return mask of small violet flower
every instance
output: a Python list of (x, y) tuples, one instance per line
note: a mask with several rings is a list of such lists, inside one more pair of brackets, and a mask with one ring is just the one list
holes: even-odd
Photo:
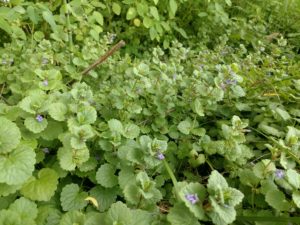
[(38, 122), (42, 122), (44, 118), (43, 117), (42, 115), (38, 115), (37, 114), (36, 119)]
[(285, 174), (283, 170), (277, 169), (276, 168), (275, 175), (276, 177), (280, 179), (284, 178)]
[(198, 194), (186, 194), (185, 196), (186, 200), (187, 200), (192, 204), (196, 204), (199, 200), (198, 196), (196, 195)]
[(165, 158), (165, 156), (161, 153), (160, 152), (157, 154), (157, 158), (160, 160), (166, 159)]

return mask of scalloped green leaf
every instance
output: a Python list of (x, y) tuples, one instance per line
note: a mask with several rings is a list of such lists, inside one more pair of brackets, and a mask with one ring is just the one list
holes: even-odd
[(15, 200), (15, 202), (10, 205), (9, 210), (11, 210), (18, 213), (18, 214), (22, 220), (23, 223), (26, 224), (32, 224), (36, 223), (34, 221), (36, 218), (38, 214), (38, 212), (37, 205), (33, 202), (23, 197), (19, 198), (20, 199)]
[(215, 171), (212, 171), (210, 176), (209, 177), (207, 187), (209, 191), (215, 191), (219, 189), (219, 188), (223, 189), (228, 188), (228, 185), (226, 180), (218, 171), (214, 170)]
[(236, 216), (236, 212), (234, 208), (235, 207), (228, 206), (223, 204), (223, 205), (218, 204), (218, 203), (214, 198), (210, 197), (209, 197), (211, 205), (213, 209), (212, 211), (208, 213), (209, 217), (211, 218), (213, 223), (217, 225), (223, 225), (230, 224), (235, 220)]
[(84, 199), (87, 198), (88, 196), (89, 195), (85, 192), (80, 192), (80, 189), (78, 185), (76, 184), (68, 184), (62, 189), (60, 197), (61, 205), (64, 211), (80, 210), (87, 206), (88, 202)]
[(178, 126), (177, 127), (180, 132), (187, 135), (189, 134), (192, 128), (192, 125), (190, 121), (186, 120), (182, 121), (178, 124)]
[(121, 6), (117, 3), (113, 2), (112, 7), (113, 12), (117, 15), (120, 15), (121, 11)]
[(68, 111), (68, 110), (67, 106), (64, 103), (58, 102), (54, 103), (52, 103), (48, 108), (48, 112), (51, 117), (55, 120), (60, 121), (65, 121), (66, 119), (66, 115)]
[(97, 113), (94, 107), (90, 106), (84, 106), (77, 114), (77, 120), (79, 123), (80, 124), (92, 124), (96, 121), (97, 117)]
[(48, 125), (47, 125), (46, 129), (41, 132), (41, 135), (43, 139), (51, 141), (58, 138), (58, 137), (62, 132), (63, 134), (63, 124), (59, 122), (53, 121), (48, 121)]
[(130, 139), (133, 139), (138, 137), (140, 132), (139, 126), (138, 126), (134, 124), (128, 124), (126, 125), (125, 125), (124, 129), (123, 136)]
[(286, 199), (284, 193), (279, 190), (275, 189), (268, 191), (265, 196), (265, 199), (267, 203), (275, 209), (281, 211), (287, 211), (289, 210), (291, 205), (290, 204)]
[(32, 174), (34, 170), (35, 160), (35, 152), (29, 147), (25, 145), (20, 144), (18, 147), (11, 152), (5, 155), (0, 155), (0, 183), (6, 183), (10, 185), (17, 185), (22, 183), (28, 179)]
[(109, 208), (115, 201), (117, 197), (119, 191), (118, 188), (104, 188), (100, 186), (97, 186), (90, 190), (90, 196), (94, 197), (97, 201), (99, 203), (99, 208), (100, 212), (103, 212)]
[(11, 152), (14, 148), (18, 147), (17, 146), (20, 142), (21, 137), (21, 133), (19, 129), (16, 124), (7, 119), (3, 117), (0, 117), (0, 125), (1, 123), (0, 130), (0, 153), (6, 153)]
[(63, 147), (59, 148), (58, 153), (57, 151), (57, 156), (59, 160), (59, 163), (62, 169), (69, 171), (71, 171), (75, 169), (75, 168), (88, 160), (90, 156), (89, 151), (90, 150), (86, 148), (80, 149), (74, 149), (70, 147), (72, 146), (65, 146), (67, 147)]
[(111, 131), (111, 132), (116, 133), (123, 133), (123, 126), (121, 122), (119, 120), (115, 119), (112, 119), (108, 121), (108, 126)]
[(70, 211), (63, 215), (60, 221), (59, 225), (85, 225), (85, 216), (82, 212), (76, 211)]
[(29, 96), (26, 97), (19, 102), (19, 107), (24, 110), (24, 111), (32, 114), (36, 114), (41, 109), (44, 107), (47, 96), (43, 91), (39, 90), (32, 90), (31, 92), (30, 90)]
[(100, 184), (104, 187), (109, 188), (116, 186), (118, 183), (118, 179), (116, 175), (115, 174), (116, 169), (115, 168), (113, 165), (106, 163), (107, 164), (103, 164), (98, 170), (96, 174), (96, 179), (98, 184)]
[(200, 225), (197, 218), (195, 217), (183, 203), (179, 204), (175, 204), (170, 210), (167, 216), (167, 220), (172, 224), (170, 225)]
[(27, 117), (24, 122), (25, 127), (29, 130), (34, 133), (39, 133), (46, 129), (46, 128), (48, 124), (47, 119), (45, 118), (40, 122), (35, 118), (31, 117)]
[(22, 185), (9, 185), (5, 183), (0, 183), (0, 196), (7, 196), (14, 193), (21, 188)]
[(10, 210), (1, 210), (0, 213), (0, 224), (3, 225), (22, 225), (24, 224), (21, 219), (21, 218), (18, 213)]
[(120, 224), (129, 225), (133, 223), (134, 219), (130, 210), (124, 203), (120, 202), (115, 202), (117, 203), (112, 204), (106, 215), (105, 222), (108, 224)]
[(54, 194), (57, 188), (58, 182), (58, 174), (52, 169), (48, 168), (44, 168), (39, 171), (37, 178), (33, 177), (30, 178), (23, 186), (21, 190), (21, 193), (26, 197), (32, 200), (41, 201), (49, 201)]

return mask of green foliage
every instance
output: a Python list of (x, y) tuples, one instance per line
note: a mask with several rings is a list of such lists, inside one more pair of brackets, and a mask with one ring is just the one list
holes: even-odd
[[(285, 223), (296, 221), (300, 208), (300, 159), (300, 126), (299, 95), (300, 85), (299, 62), (299, 3), (291, 0), (252, 1), (220, 0), (213, 1), (159, 0), (148, 1), (144, 0), (84, 1), (75, 0), (39, 1), (19, 1), (11, 0), (0, 3), (0, 61), (0, 224), (65, 225), (77, 224), (88, 225), (104, 224), (142, 225), (213, 224), (219, 225), (248, 223), (265, 224), (270, 218)], [(116, 38), (125, 40), (127, 46), (106, 59), (103, 64), (83, 76), (83, 71), (111, 48)]]

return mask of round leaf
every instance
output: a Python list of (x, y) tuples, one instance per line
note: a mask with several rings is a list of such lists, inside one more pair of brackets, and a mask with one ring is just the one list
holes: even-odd
[(60, 199), (61, 203), (61, 205), (64, 211), (78, 210), (82, 209), (86, 206), (88, 202), (85, 200), (88, 196), (89, 195), (85, 192), (80, 192), (80, 189), (78, 185), (76, 184), (68, 184), (70, 185), (66, 185), (62, 190)]
[(38, 178), (32, 177), (24, 184), (21, 190), (21, 193), (26, 197), (32, 200), (43, 201), (49, 201), (54, 194), (58, 184), (58, 176), (56, 172), (52, 169), (48, 168), (45, 168), (40, 170), (38, 174)]
[(11, 151), (15, 148), (16, 148), (19, 143), (21, 138), (21, 134), (19, 129), (16, 125), (16, 124), (7, 119), (3, 117), (0, 117), (0, 153), (7, 153)]
[(11, 152), (5, 155), (0, 155), (0, 183), (6, 183), (10, 185), (17, 185), (22, 183), (30, 177), (34, 169), (35, 161), (35, 154), (33, 150), (29, 147), (25, 145), (19, 145), (18, 147)]

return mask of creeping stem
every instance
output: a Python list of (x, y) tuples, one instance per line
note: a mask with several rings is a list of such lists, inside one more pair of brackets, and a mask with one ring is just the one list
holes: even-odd
[(115, 52), (122, 47), (125, 46), (125, 42), (122, 40), (120, 41), (115, 45), (107, 52), (92, 64), (85, 69), (82, 73), (82, 75), (85, 75), (90, 71), (103, 62)]

